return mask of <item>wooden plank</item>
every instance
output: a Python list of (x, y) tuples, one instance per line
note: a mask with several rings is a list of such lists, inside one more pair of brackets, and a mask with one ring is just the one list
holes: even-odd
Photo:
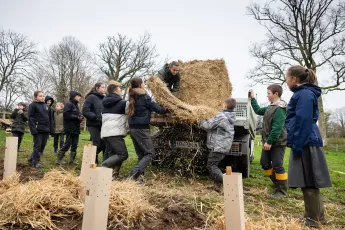
[(6, 137), (6, 145), (5, 152), (4, 165), (4, 169), (3, 178), (5, 178), (12, 175), (16, 171), (17, 157), (18, 139), (18, 137)]
[(82, 184), (80, 192), (80, 197), (83, 202), (85, 201), (86, 189), (88, 183), (90, 183), (89, 180), (89, 174), (91, 169), (93, 169), (89, 166), (95, 164), (96, 153), (97, 147), (90, 144), (86, 145), (88, 146), (84, 146), (83, 156), (81, 168), (80, 180), (82, 181)]
[(224, 174), (223, 179), (224, 194), (225, 210), (225, 214), (226, 230), (245, 230), (244, 204), (243, 197), (243, 191), (242, 174), (233, 172), (232, 171), (231, 175)]
[(82, 230), (107, 230), (107, 225), (109, 206), (109, 201), (111, 189), (112, 175), (112, 169), (103, 167), (98, 167), (94, 169), (90, 169), (89, 179), (90, 183), (86, 188), (86, 193), (83, 218)]

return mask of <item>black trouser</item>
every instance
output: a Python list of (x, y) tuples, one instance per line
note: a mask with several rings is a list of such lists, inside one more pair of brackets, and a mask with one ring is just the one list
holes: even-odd
[(79, 134), (75, 134), (67, 133), (66, 136), (66, 141), (62, 147), (59, 152), (63, 152), (63, 153), (67, 152), (70, 148), (71, 146), (71, 152), (76, 152), (77, 150), (79, 139)]
[(266, 151), (267, 150), (262, 150), (262, 152), (261, 156), (260, 163), (262, 167), (266, 172), (267, 175), (269, 176), (275, 173), (276, 174), (285, 174), (285, 170), (283, 164), (284, 162), (285, 146), (272, 146), (270, 150)]
[(136, 166), (131, 170), (130, 175), (139, 175), (143, 173), (145, 169), (150, 163), (155, 154), (153, 143), (151, 137), (149, 133), (149, 129), (130, 129), (130, 135), (132, 139), (135, 149), (136, 153), (138, 157), (138, 162)]
[[(64, 134), (62, 133), (57, 133), (55, 134), (54, 135), (54, 150), (58, 149), (58, 144), (60, 144), (60, 149), (63, 147), (64, 143)], [(60, 143), (59, 141), (60, 139)]]
[(37, 134), (33, 135), (33, 139), (34, 143), (33, 152), (30, 157), (31, 160), (33, 164), (36, 164), (40, 162), (40, 157), (44, 150), (48, 139), (49, 133), (35, 133)]
[(19, 151), (20, 147), (24, 134), (24, 133), (16, 131), (13, 131), (12, 134), (13, 137), (18, 137), (18, 149)]
[(224, 153), (214, 152), (210, 152), (208, 156), (207, 163), (207, 168), (213, 181), (218, 184), (223, 183), (223, 174), (221, 170), (220, 170), (218, 166), (219, 164), (224, 158), (226, 154)]
[(104, 140), (101, 139), (101, 127), (93, 126), (89, 126), (88, 129), (92, 140), (92, 144), (95, 146), (97, 146), (96, 157), (96, 163), (98, 163), (98, 154), (102, 151), (104, 157), (104, 153), (106, 149), (106, 146)]
[(107, 148), (108, 157), (104, 162), (103, 160), (102, 166), (110, 168), (114, 168), (115, 166), (119, 166), (123, 163), (122, 162), (128, 159), (128, 153), (126, 145), (123, 136), (113, 136), (109, 137), (105, 137), (104, 139), (107, 145), (108, 150)]

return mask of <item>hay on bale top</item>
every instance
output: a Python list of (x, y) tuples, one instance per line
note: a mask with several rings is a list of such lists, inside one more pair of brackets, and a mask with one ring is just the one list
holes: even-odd
[(184, 63), (180, 61), (181, 73), (181, 84), (178, 98), (172, 95), (164, 83), (157, 77), (151, 77), (147, 82), (148, 86), (157, 102), (166, 107), (172, 112), (173, 120), (180, 123), (193, 123), (213, 117), (222, 107), (224, 100), (231, 95), (231, 86), (224, 60), (207, 60), (205, 61), (196, 60)]
[(206, 106), (212, 108), (216, 110), (221, 110), (223, 105), (224, 99), (231, 96), (232, 89), (227, 69), (224, 60), (195, 60), (187, 62), (180, 62), (180, 67), (181, 81), (180, 92), (178, 96), (179, 99), (184, 102), (191, 105), (199, 105)]

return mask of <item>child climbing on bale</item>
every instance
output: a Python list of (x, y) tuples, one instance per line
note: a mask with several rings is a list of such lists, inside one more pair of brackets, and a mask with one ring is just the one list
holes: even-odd
[(263, 147), (260, 162), (262, 167), (270, 178), (274, 186), (274, 193), (272, 194), (272, 198), (281, 198), (287, 196), (287, 174), (283, 166), (287, 135), (285, 126), (286, 110), (287, 103), (280, 98), (283, 92), (282, 86), (274, 84), (267, 87), (267, 97), (271, 104), (269, 106), (260, 108), (255, 98), (253, 90), (250, 90), (251, 104), (256, 114), (264, 116), (263, 121), (261, 135), (262, 133), (262, 141)]
[(51, 111), (47, 104), (44, 103), (44, 93), (41, 91), (34, 91), (34, 100), (29, 106), (28, 116), (28, 120), (30, 131), (33, 136), (34, 145), (33, 147), (33, 151), (31, 155), (27, 161), (36, 168), (41, 168), (40, 159), (41, 155), (45, 148), (49, 134), (53, 132), (52, 127), (53, 119)]
[(78, 144), (79, 140), (80, 130), (80, 124), (83, 119), (83, 117), (79, 110), (78, 104), (81, 97), (81, 93), (74, 91), (70, 91), (70, 101), (65, 105), (63, 114), (64, 118), (64, 132), (66, 135), (66, 141), (63, 146), (58, 152), (57, 159), (57, 164), (63, 163), (62, 159), (67, 151), (71, 148), (70, 154), (70, 158), (69, 163), (71, 164), (76, 163), (75, 161), (76, 157)]
[(318, 99), (321, 95), (321, 88), (315, 85), (316, 79), (314, 71), (301, 66), (291, 66), (286, 73), (286, 82), (293, 94), (288, 105), (286, 122), (287, 132), (287, 146), (291, 148), (288, 174), (289, 174), (288, 184), (290, 188), (301, 188), (303, 193), (305, 208), (305, 212), (301, 219), (306, 226), (319, 228), (320, 224), (327, 224), (325, 216), (323, 200), (319, 189), (333, 186), (332, 185), (323, 147), (323, 142), (317, 124), (318, 116), (319, 112), (318, 107)]
[(13, 137), (18, 137), (18, 152), (22, 152), (22, 150), (20, 148), (23, 137), (24, 136), (26, 123), (28, 119), (27, 115), (26, 104), (22, 102), (20, 102), (17, 107), (13, 112), (11, 115), (11, 117), (13, 120), (11, 130)]
[(130, 178), (134, 180), (138, 180), (139, 176), (143, 174), (145, 169), (151, 161), (155, 153), (153, 143), (149, 131), (150, 127), (150, 123), (151, 113), (153, 111), (159, 114), (165, 114), (170, 111), (166, 108), (162, 107), (157, 104), (148, 96), (146, 91), (144, 88), (144, 83), (142, 79), (138, 77), (134, 77), (131, 81), (131, 86), (129, 90), (128, 122), (129, 126), (130, 135), (132, 139), (138, 159), (137, 165), (131, 170), (130, 174)]
[(105, 141), (107, 145), (108, 158), (102, 163), (102, 166), (114, 169), (113, 170), (113, 181), (119, 178), (120, 169), (122, 164), (128, 157), (128, 153), (126, 145), (124, 139), (128, 132), (128, 125), (127, 123), (128, 117), (126, 114), (126, 104), (128, 107), (128, 101), (122, 99), (121, 94), (121, 88), (119, 85), (111, 84), (106, 88), (108, 93), (105, 97), (102, 102), (102, 121), (101, 136)]
[(206, 120), (200, 121), (200, 128), (207, 131), (207, 146), (211, 151), (209, 154), (207, 161), (207, 168), (213, 181), (215, 184), (214, 189), (219, 192), (221, 191), (221, 186), (223, 182), (223, 174), (218, 167), (219, 163), (223, 160), (226, 154), (230, 151), (232, 144), (235, 131), (234, 132), (234, 127), (236, 119), (236, 114), (234, 110), (236, 106), (236, 100), (232, 98), (229, 98), (224, 101), (223, 106), (224, 110), (220, 112), (213, 118)]

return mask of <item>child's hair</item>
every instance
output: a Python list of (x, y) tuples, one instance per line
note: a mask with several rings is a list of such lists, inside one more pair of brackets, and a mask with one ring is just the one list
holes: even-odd
[(38, 98), (36, 97), (41, 93), (43, 93), (43, 91), (35, 91), (34, 94), (34, 98)]
[(313, 70), (311, 69), (306, 68), (302, 66), (296, 65), (298, 66), (293, 66), (288, 69), (288, 74), (291, 76), (296, 77), (299, 81), (299, 83), (307, 83), (314, 84), (316, 81), (316, 76)]
[(64, 107), (64, 104), (60, 102), (58, 102), (57, 101), (56, 106), (60, 106), (63, 110)]
[(135, 104), (137, 100), (137, 95), (134, 91), (133, 89), (135, 88), (139, 88), (143, 81), (140, 77), (135, 77), (130, 81), (131, 85), (129, 89), (129, 103), (128, 112), (128, 116), (131, 117), (134, 115), (135, 108)]
[(227, 98), (225, 101), (225, 102), (227, 109), (231, 110), (235, 109), (236, 105), (236, 100), (233, 98)]
[(272, 93), (273, 94), (278, 93), (278, 96), (281, 97), (283, 92), (283, 89), (281, 85), (277, 84), (271, 84), (273, 85), (269, 85), (267, 88), (268, 91), (269, 89)]
[(171, 61), (173, 62), (169, 63), (169, 67), (178, 66), (179, 66), (179, 63), (176, 61)]
[(108, 84), (107, 91), (109, 94), (111, 93), (114, 93), (119, 87), (120, 89), (119, 85), (111, 84), (109, 86)]
[(87, 94), (85, 97), (86, 98), (87, 97), (93, 92), (98, 91), (96, 90), (102, 86), (102, 85), (106, 85), (102, 82), (97, 82), (91, 89)]

